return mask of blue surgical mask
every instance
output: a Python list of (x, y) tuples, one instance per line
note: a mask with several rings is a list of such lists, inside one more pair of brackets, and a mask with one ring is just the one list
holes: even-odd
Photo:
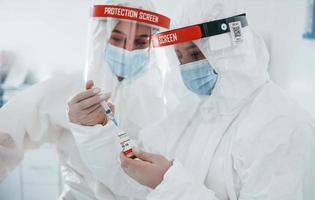
[(210, 64), (207, 59), (206, 59), (186, 64), (180, 66), (181, 75), (184, 83), (188, 89), (195, 93), (199, 95), (205, 95), (209, 96), (211, 95), (217, 81), (218, 76)]
[(117, 47), (110, 44), (109, 43), (107, 47), (105, 50), (105, 59), (109, 65), (113, 73), (120, 77), (127, 78), (129, 78), (139, 74), (145, 70), (147, 65), (149, 61), (149, 53), (148, 49), (142, 49), (138, 50), (128, 51), (122, 48)]

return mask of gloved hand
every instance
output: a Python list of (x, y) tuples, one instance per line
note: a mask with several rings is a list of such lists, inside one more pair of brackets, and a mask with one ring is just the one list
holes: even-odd
[(149, 187), (153, 189), (155, 188), (162, 182), (164, 175), (172, 165), (172, 162), (167, 159), (161, 155), (153, 154), (142, 151), (138, 149), (133, 149), (133, 152), (138, 159), (133, 159), (126, 157), (122, 152), (120, 156), (121, 164), (122, 169), (132, 178), (141, 184)]
[[(93, 88), (94, 84), (93, 81), (88, 81), (86, 84), (86, 91), (80, 93), (73, 97), (68, 103), (68, 114), (69, 120), (73, 123), (86, 126), (93, 126), (98, 124), (105, 125), (107, 124), (108, 120), (105, 114), (101, 105), (101, 102), (106, 101), (110, 98), (110, 94), (100, 94), (101, 90), (98, 88)], [(108, 102), (108, 105), (114, 113), (114, 106)]]

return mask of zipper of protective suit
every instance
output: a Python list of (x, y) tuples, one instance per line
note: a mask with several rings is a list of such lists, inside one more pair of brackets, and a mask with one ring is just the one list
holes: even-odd
[[(224, 164), (224, 174), (225, 180), (233, 180), (233, 174), (231, 169), (226, 166), (232, 166), (232, 159), (233, 158), (229, 159), (231, 155), (232, 149), (232, 145), (234, 140), (236, 136), (236, 134), (231, 132), (230, 135), (227, 135), (232, 139), (228, 140), (230, 141), (227, 145), (226, 149), (226, 153), (227, 159), (225, 159)], [(250, 96), (246, 102), (244, 102), (240, 111), (236, 117), (238, 117), (242, 115), (246, 109), (249, 101), (252, 99), (264, 88), (265, 84), (264, 85), (255, 90), (251, 96)], [(237, 195), (234, 189), (235, 188), (234, 183), (235, 182), (230, 182), (226, 183), (227, 192), (231, 200), (237, 200)], [(235, 117), (232, 122), (232, 124), (235, 120)], [(226, 129), (228, 130), (230, 127), (230, 126)]]

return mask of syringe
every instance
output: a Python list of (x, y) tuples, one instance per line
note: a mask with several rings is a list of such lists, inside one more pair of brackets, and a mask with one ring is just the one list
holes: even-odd
[[(123, 152), (125, 156), (133, 159), (136, 158), (132, 150), (132, 147), (133, 149), (134, 145), (132, 145), (132, 142), (130, 138), (126, 132), (122, 131), (117, 134), (120, 140), (120, 144), (122, 148)], [(107, 117), (118, 127), (118, 123), (114, 116), (113, 112), (112, 111), (106, 102), (102, 102), (101, 104)]]
[(101, 104), (107, 117), (118, 127), (118, 123), (114, 116), (113, 112), (112, 111), (106, 102), (102, 102)]

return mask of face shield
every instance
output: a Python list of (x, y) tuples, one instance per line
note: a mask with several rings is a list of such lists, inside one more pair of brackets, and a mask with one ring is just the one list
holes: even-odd
[[(216, 85), (219, 75), (214, 62), (212, 62), (211, 56), (220, 53), (222, 56), (222, 50), (235, 47), (244, 42), (244, 38), (243, 29), (247, 27), (248, 25), (245, 14), (238, 15), (228, 18), (185, 27), (157, 34), (152, 39), (153, 45), (155, 48), (159, 48), (163, 47), (172, 63), (169, 65), (179, 65), (179, 71), (182, 81), (189, 90), (196, 94), (203, 96), (210, 96)], [(169, 57), (171, 56), (175, 57), (175, 59)]]
[(105, 92), (113, 92), (118, 83), (123, 82), (129, 82), (142, 76), (150, 67), (154, 54), (151, 50), (151, 35), (160, 30), (165, 30), (169, 28), (170, 20), (165, 16), (146, 10), (124, 5), (94, 5), (92, 11), (92, 16), (89, 29), (89, 35), (87, 59), (85, 74), (85, 81), (93, 80), (95, 87), (98, 87)]

